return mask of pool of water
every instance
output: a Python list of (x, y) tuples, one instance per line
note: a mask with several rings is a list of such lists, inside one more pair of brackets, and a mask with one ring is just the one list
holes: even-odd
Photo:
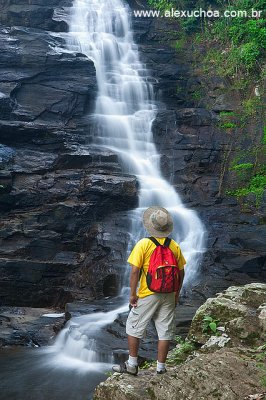
[(63, 357), (60, 361), (54, 354), (53, 350), (50, 347), (42, 349), (2, 349), (0, 352), (0, 400), (85, 400), (91, 400), (93, 397), (93, 392), (96, 385), (107, 378), (107, 371), (110, 371), (111, 365), (99, 363), (73, 363), (72, 369)]

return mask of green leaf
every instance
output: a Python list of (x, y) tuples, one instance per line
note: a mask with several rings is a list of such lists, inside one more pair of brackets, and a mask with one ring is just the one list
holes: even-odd
[(214, 319), (210, 316), (205, 316), (203, 320), (205, 322), (212, 322), (213, 320)]
[(215, 334), (217, 330), (217, 324), (215, 322), (211, 322), (209, 325), (210, 328)]

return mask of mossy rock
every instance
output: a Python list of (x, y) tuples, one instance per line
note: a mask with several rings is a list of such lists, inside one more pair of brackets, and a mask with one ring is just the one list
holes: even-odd
[(266, 301), (266, 284), (254, 283), (239, 287), (230, 287), (225, 292), (218, 294), (216, 298), (210, 298), (199, 308), (194, 317), (189, 331), (188, 338), (198, 343), (203, 344), (209, 339), (210, 335), (203, 332), (203, 321), (205, 316), (210, 316), (214, 319), (219, 321), (219, 326), (225, 327), (226, 333), (233, 337), (236, 342), (248, 341), (251, 344), (264, 339), (264, 335), (262, 323), (259, 317), (259, 309)]

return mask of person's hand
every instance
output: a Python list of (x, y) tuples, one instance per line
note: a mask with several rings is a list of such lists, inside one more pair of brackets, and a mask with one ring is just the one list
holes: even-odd
[(132, 307), (136, 307), (137, 306), (138, 296), (136, 295), (131, 295), (129, 301), (129, 302)]

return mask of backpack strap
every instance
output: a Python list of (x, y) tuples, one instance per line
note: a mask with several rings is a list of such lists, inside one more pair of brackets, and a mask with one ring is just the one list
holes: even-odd
[(162, 245), (153, 237), (149, 237), (148, 239), (152, 241), (156, 246), (156, 247)]
[(169, 247), (171, 242), (171, 238), (167, 237), (164, 242), (164, 246), (167, 247)]
[[(164, 242), (163, 246), (168, 247), (170, 246), (171, 240), (169, 237), (166, 237)], [(150, 237), (147, 239), (150, 239), (156, 246), (156, 247), (161, 245), (154, 237)]]

